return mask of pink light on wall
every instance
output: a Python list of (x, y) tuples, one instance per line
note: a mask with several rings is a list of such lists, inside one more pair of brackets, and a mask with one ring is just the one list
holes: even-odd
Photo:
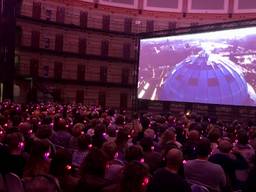
[(147, 0), (147, 6), (154, 7), (169, 8), (178, 8), (179, 3), (178, 0), (167, 1), (165, 0)]
[(192, 0), (192, 3), (191, 8), (194, 9), (215, 9), (213, 10), (218, 9), (224, 9), (224, 0), (213, 0), (215, 1), (209, 0)]

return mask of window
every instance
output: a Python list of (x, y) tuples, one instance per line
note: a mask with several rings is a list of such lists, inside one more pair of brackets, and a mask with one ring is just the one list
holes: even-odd
[(128, 105), (128, 95), (125, 93), (121, 93), (120, 96), (120, 109), (127, 109)]
[(44, 66), (43, 69), (43, 77), (47, 78), (49, 75), (49, 66)]
[(102, 41), (101, 46), (101, 56), (108, 56), (109, 48), (109, 42), (107, 41)]
[(15, 55), (15, 68), (16, 72), (18, 72), (20, 68), (20, 56), (16, 54)]
[(16, 34), (15, 38), (16, 42), (15, 41), (16, 47), (20, 47), (22, 44), (22, 30), (20, 26), (18, 26), (16, 27), (16, 31), (15, 36)]
[(129, 82), (129, 73), (130, 73), (129, 69), (125, 69), (127, 68), (123, 69), (122, 70), (121, 83), (124, 84), (128, 84)]
[(110, 16), (108, 15), (104, 15), (102, 21), (102, 29), (105, 31), (109, 31), (110, 29)]
[(44, 48), (48, 48), (46, 49), (50, 48), (50, 39), (51, 38), (45, 37), (43, 41), (44, 43)]
[(77, 67), (77, 80), (82, 81), (86, 80), (85, 79), (85, 65), (81, 64), (80, 63)]
[(52, 10), (48, 9), (47, 8), (45, 12), (46, 20), (49, 21), (52, 19)]
[(31, 47), (34, 48), (39, 48), (40, 42), (40, 32), (38, 31), (32, 31), (31, 38)]
[(57, 34), (55, 38), (55, 51), (57, 51), (62, 52), (63, 50), (63, 35), (61, 34)]
[(57, 89), (54, 89), (53, 93), (54, 101), (57, 102), (61, 102), (61, 89), (59, 88), (55, 88)]
[(57, 8), (56, 17), (56, 21), (59, 23), (64, 23), (65, 19), (65, 8), (63, 7), (59, 7)]
[(54, 65), (54, 78), (57, 80), (61, 80), (62, 78), (63, 64), (60, 62), (55, 62)]
[(76, 93), (76, 103), (84, 103), (84, 90), (77, 90)]
[(104, 92), (100, 92), (98, 96), (98, 103), (101, 107), (105, 107), (106, 105), (106, 93)]
[(148, 20), (146, 24), (146, 32), (153, 32), (154, 30), (154, 21), (152, 20)]
[(88, 14), (89, 13), (81, 11), (80, 14), (80, 27), (83, 28), (87, 28)]
[(123, 58), (128, 59), (130, 58), (131, 52), (131, 44), (130, 43), (127, 43), (123, 44)]
[(101, 66), (100, 69), (100, 81), (103, 82), (107, 82), (107, 70), (108, 70), (106, 66)]
[(87, 43), (86, 39), (82, 38), (80, 38), (79, 41), (79, 49), (78, 47), (79, 51), (78, 49), (79, 53), (79, 54), (83, 54), (81, 55), (86, 54)]
[(30, 73), (29, 71), (30, 75), (30, 76), (34, 77), (38, 77), (39, 62), (37, 59), (31, 59), (30, 62)]
[(41, 3), (39, 2), (33, 2), (32, 17), (35, 19), (40, 19), (41, 17)]
[(124, 32), (129, 33), (133, 32), (132, 31), (132, 19), (130, 18), (125, 18), (124, 23)]

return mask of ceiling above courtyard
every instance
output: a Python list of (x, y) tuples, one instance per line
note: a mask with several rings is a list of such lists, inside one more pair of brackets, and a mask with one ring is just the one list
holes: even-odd
[(153, 11), (176, 12), (204, 13), (256, 13), (256, 0), (82, 0), (84, 1), (112, 6), (129, 8), (136, 9)]

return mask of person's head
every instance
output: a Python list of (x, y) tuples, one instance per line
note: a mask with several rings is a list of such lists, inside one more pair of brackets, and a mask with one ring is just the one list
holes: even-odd
[(239, 130), (237, 134), (237, 137), (238, 143), (244, 145), (248, 144), (248, 140), (249, 138), (246, 131), (244, 130)]
[(152, 129), (149, 128), (145, 130), (144, 133), (144, 137), (147, 138), (154, 139), (155, 137), (155, 131)]
[(167, 167), (173, 170), (174, 170), (178, 171), (181, 165), (182, 165), (183, 157), (183, 153), (178, 149), (172, 148), (174, 149), (169, 150), (167, 154), (166, 155), (166, 159)]
[(77, 123), (77, 125), (76, 123), (72, 129), (72, 134), (74, 137), (78, 137), (82, 134), (81, 133), (84, 129), (85, 128), (83, 124), (81, 123)]
[(106, 130), (107, 135), (109, 135), (111, 137), (116, 137), (116, 130), (114, 126), (108, 126)]
[(134, 161), (135, 160), (140, 161), (143, 157), (143, 151), (141, 146), (137, 145), (134, 145), (130, 146), (130, 147), (126, 149), (125, 154), (125, 160), (128, 162)]
[(52, 128), (48, 125), (43, 125), (38, 128), (36, 136), (41, 139), (46, 139), (51, 137), (52, 133)]
[(15, 132), (13, 133), (7, 134), (6, 137), (6, 141), (5, 141), (8, 147), (9, 152), (21, 152), (23, 150), (24, 146), (24, 139), (21, 133), (17, 132)]
[(129, 136), (128, 138), (129, 132), (129, 130), (127, 129), (119, 129), (119, 132), (118, 130), (117, 136), (115, 141), (118, 147), (123, 147), (128, 142)]
[(108, 160), (109, 161), (113, 160), (114, 159), (117, 152), (117, 148), (116, 143), (112, 141), (107, 141), (109, 142), (105, 142), (102, 147), (102, 151), (105, 153)]
[(221, 136), (220, 130), (218, 128), (214, 128), (212, 129), (211, 129), (209, 133), (208, 138), (209, 139), (211, 143), (217, 143), (218, 140)]
[(69, 153), (64, 150), (59, 150), (53, 157), (51, 162), (50, 169), (50, 173), (54, 176), (58, 177), (62, 177), (70, 171), (72, 162), (72, 157)]
[(118, 115), (116, 118), (115, 123), (116, 125), (120, 125), (120, 126), (124, 125), (124, 116), (122, 115)]
[(146, 188), (149, 181), (149, 171), (147, 167), (143, 164), (137, 161), (132, 161), (126, 165), (124, 169), (123, 174), (121, 181), (120, 192), (141, 192), (145, 191)]
[(88, 148), (89, 143), (90, 145), (90, 137), (88, 135), (84, 134), (83, 134), (79, 136), (78, 139), (78, 149), (82, 151), (89, 149)]
[(49, 157), (51, 152), (50, 149), (50, 144), (48, 140), (46, 139), (37, 139), (35, 140), (34, 140), (31, 146), (30, 158), (32, 159), (43, 160), (48, 160)]
[(200, 159), (201, 156), (201, 158), (205, 158), (208, 157), (211, 152), (211, 144), (209, 140), (205, 138), (203, 138), (199, 140), (197, 147), (197, 155)]
[(218, 148), (220, 151), (220, 152), (224, 153), (228, 153), (232, 150), (232, 146), (233, 147), (231, 142), (226, 139), (221, 139), (219, 142)]
[(29, 136), (33, 131), (33, 127), (32, 127), (31, 123), (27, 122), (21, 122), (18, 126), (19, 131), (25, 136)]
[(140, 144), (142, 147), (144, 152), (147, 152), (152, 151), (152, 147), (154, 146), (153, 141), (152, 139), (148, 137), (145, 137), (141, 139)]
[(188, 139), (191, 141), (196, 142), (200, 139), (200, 135), (199, 131), (195, 130), (191, 130), (190, 132), (189, 130)]
[(170, 129), (168, 129), (165, 131), (164, 132), (161, 137), (160, 144), (163, 145), (168, 142), (171, 141), (175, 141), (176, 139), (176, 135), (174, 131)]
[(83, 161), (80, 168), (81, 174), (81, 176), (89, 175), (93, 175), (101, 177), (104, 177), (105, 173), (106, 166), (107, 162), (107, 159), (105, 155), (102, 150), (95, 148), (88, 153), (88, 154)]
[(56, 131), (61, 131), (66, 130), (66, 121), (62, 118), (58, 118), (56, 121), (56, 126), (55, 127)]
[(5, 131), (0, 124), (0, 143), (4, 142), (5, 137), (6, 135), (5, 136)]

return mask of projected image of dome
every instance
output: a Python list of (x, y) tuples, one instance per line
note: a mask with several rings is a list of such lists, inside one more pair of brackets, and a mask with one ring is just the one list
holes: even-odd
[(159, 93), (159, 98), (162, 100), (166, 100), (205, 103), (221, 104), (240, 105), (245, 105), (247, 104), (254, 105), (255, 92), (246, 81), (239, 66), (234, 63), (227, 58), (221, 56), (216, 54), (210, 53), (204, 50), (195, 55), (193, 55), (187, 58), (178, 64), (168, 73)]

